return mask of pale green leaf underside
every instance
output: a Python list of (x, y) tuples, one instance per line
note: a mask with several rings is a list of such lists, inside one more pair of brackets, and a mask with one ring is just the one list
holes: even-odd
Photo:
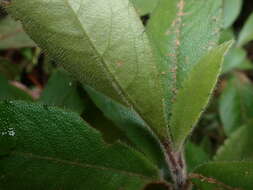
[(213, 162), (205, 164), (204, 164), (196, 169), (194, 172), (199, 174), (203, 176), (199, 178), (201, 180), (194, 180), (195, 184), (197, 184), (197, 187), (202, 190), (214, 190), (215, 188), (219, 188), (223, 190), (233, 189), (252, 190), (253, 188), (253, 182), (252, 184), (253, 176), (253, 162)]
[(170, 124), (173, 141), (176, 148), (177, 149), (181, 148), (185, 140), (192, 130), (209, 101), (212, 92), (215, 86), (218, 79), (219, 74), (220, 74), (225, 52), (226, 52), (231, 45), (231, 41), (221, 45), (207, 53), (199, 62), (193, 69), (185, 80), (182, 84), (182, 88), (179, 89), (176, 99), (175, 103), (173, 104), (171, 122)]
[(1, 18), (0, 21), (0, 49), (18, 48), (29, 47), (33, 47), (35, 46), (34, 42), (30, 39), (24, 31), (20, 22), (15, 21), (9, 16), (5, 17), (7, 18)]
[(225, 142), (223, 146), (221, 146), (216, 155), (214, 159), (214, 160), (221, 161), (237, 161), (248, 160), (252, 160), (253, 156), (253, 152), (252, 150), (253, 144), (253, 140), (252, 136), (253, 132), (253, 128), (252, 124), (247, 124), (249, 125), (243, 126), (241, 127), (230, 136)]
[(164, 88), (166, 91), (165, 99), (167, 115), (170, 115), (171, 111), (171, 105), (175, 102), (175, 98), (178, 90), (182, 85), (182, 83), (190, 71), (199, 61), (209, 50), (216, 46), (219, 38), (219, 31), (222, 24), (222, 0), (216, 0), (160, 0), (157, 7), (152, 14), (147, 29), (148, 34), (152, 42), (157, 55), (159, 69), (163, 82)]
[(13, 190), (20, 189), (29, 190), (36, 189), (40, 190), (44, 189), (51, 190), (60, 189), (65, 190), (70, 189), (81, 190), (87, 187), (96, 190), (106, 189), (111, 190), (117, 190), (121, 188), (128, 190), (139, 190), (147, 183), (157, 178), (158, 173), (156, 168), (141, 154), (121, 144), (106, 145), (103, 141), (100, 134), (89, 126), (76, 114), (49, 107), (36, 104), (29, 104), (21, 102), (5, 102), (0, 103), (0, 155), (5, 155), (0, 157), (0, 190)]
[(224, 28), (227, 28), (231, 26), (235, 21), (239, 15), (241, 11), (243, 3), (243, 1), (241, 0), (223, 0), (224, 2)]
[(167, 136), (167, 124), (163, 108), (163, 92), (150, 45), (139, 17), (131, 3), (127, 0), (56, 0), (52, 1), (44, 0), (13, 0), (9, 9), (10, 13), (21, 20), (28, 33), (36, 42), (44, 50), (67, 70), (76, 76), (79, 80), (119, 102), (134, 108), (149, 125), (161, 136)]

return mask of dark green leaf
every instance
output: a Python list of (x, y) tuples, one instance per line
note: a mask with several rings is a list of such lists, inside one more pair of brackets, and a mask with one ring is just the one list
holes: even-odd
[[(11, 143), (15, 141), (15, 146), (9, 149), (8, 155), (0, 158), (0, 189), (12, 190), (21, 189), (30, 190), (34, 189), (41, 190), (45, 189), (50, 190), (60, 189), (65, 190), (82, 190), (88, 187), (95, 190), (117, 190), (121, 188), (128, 190), (140, 190), (145, 184), (158, 179), (158, 171), (142, 154), (135, 151), (124, 145), (120, 144), (106, 145), (98, 132), (90, 127), (76, 114), (51, 107), (34, 104), (28, 104), (21, 102), (4, 102), (0, 104), (0, 135), (1, 151), (7, 140)], [(4, 142), (5, 138), (9, 138)]]
[(185, 147), (185, 155), (187, 166), (189, 172), (193, 171), (193, 169), (202, 164), (210, 160), (210, 158), (207, 153), (203, 150), (203, 148), (193, 143), (189, 142), (188, 142)]
[(17, 18), (21, 20), (24, 26), (27, 31), (40, 47), (48, 52), (48, 54), (65, 67), (65, 69), (74, 75), (82, 82), (105, 94), (115, 100), (135, 109), (141, 116), (160, 136), (167, 137), (167, 123), (164, 108), (163, 89), (161, 88), (159, 75), (156, 66), (154, 57), (147, 37), (144, 31), (144, 27), (141, 22), (132, 4), (125, 0), (98, 0), (76, 1), (70, 0), (66, 1), (60, 0), (53, 1), (43, 0), (12, 0), (9, 12)]
[(10, 84), (8, 80), (7, 80), (3, 77), (0, 74), (0, 100), (32, 100), (31, 96), (27, 94), (27, 93), (22, 90), (17, 88)]
[(67, 109), (72, 110), (80, 114), (81, 114), (84, 109), (85, 105), (84, 104), (84, 99), (82, 99), (78, 90), (78, 85), (77, 81), (74, 80), (64, 70), (58, 70), (53, 73), (53, 74), (49, 80), (44, 90), (40, 99), (41, 102), (48, 105), (58, 106)]
[(218, 188), (219, 186), (219, 189), (230, 190), (234, 190), (237, 188), (244, 190), (252, 190), (253, 188), (253, 182), (252, 184), (253, 176), (253, 162), (212, 162), (210, 163), (204, 164), (196, 169), (194, 172), (197, 174), (191, 176), (194, 177), (194, 183), (197, 184), (197, 187), (202, 190), (213, 190)]

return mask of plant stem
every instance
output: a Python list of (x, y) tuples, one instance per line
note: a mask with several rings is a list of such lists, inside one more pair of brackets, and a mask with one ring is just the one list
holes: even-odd
[(168, 164), (169, 165), (173, 181), (174, 181), (174, 189), (177, 190), (188, 190), (190, 187), (190, 185), (187, 179), (186, 168), (186, 167), (183, 154), (182, 151), (176, 152), (174, 152), (171, 146), (171, 142), (168, 140), (167, 140), (163, 142), (163, 144), (167, 154), (166, 156)]

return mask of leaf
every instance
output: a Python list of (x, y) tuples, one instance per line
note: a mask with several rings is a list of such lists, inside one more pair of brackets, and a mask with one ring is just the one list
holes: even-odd
[[(196, 169), (194, 172), (196, 173), (194, 176), (194, 182), (197, 186), (199, 189), (208, 190), (212, 190), (218, 187), (225, 190), (230, 190), (238, 188), (245, 190), (252, 190), (253, 186), (252, 180), (253, 178), (253, 162), (209, 162), (211, 163), (204, 164)], [(198, 179), (195, 178), (197, 177)]]
[(235, 40), (236, 37), (235, 36), (234, 31), (230, 28), (226, 29), (223, 29), (220, 35), (219, 44), (221, 44), (227, 41), (231, 40)]
[(235, 78), (230, 79), (227, 86), (224, 90), (220, 98), (219, 103), (219, 111), (224, 130), (227, 136), (229, 136), (239, 127), (243, 125), (249, 121), (253, 118), (253, 87), (252, 85), (247, 78), (243, 75), (235, 75)]
[(151, 13), (152, 13), (152, 12), (155, 8), (157, 5), (159, 1), (160, 0), (130, 0), (136, 8), (137, 12), (141, 15), (145, 15)]
[(13, 0), (8, 10), (17, 18), (21, 20), (28, 33), (42, 49), (46, 50), (51, 57), (57, 62), (63, 65), (65, 69), (78, 78), (82, 83), (90, 86), (117, 101), (123, 104), (134, 108), (141, 116), (160, 136), (167, 137), (167, 123), (163, 107), (163, 89), (161, 88), (159, 76), (157, 71), (154, 57), (142, 24), (132, 5), (127, 0), (99, 0), (95, 1), (91, 0), (80, 1), (72, 0), (58, 0), (54, 1), (42, 0), (26, 0), (21, 2), (20, 0)]
[(188, 142), (185, 147), (185, 156), (188, 169), (189, 172), (193, 171), (193, 169), (202, 164), (210, 160), (209, 155), (205, 152), (203, 148), (191, 142)]
[(15, 21), (9, 16), (5, 17), (7, 18), (1, 19), (0, 20), (0, 49), (20, 48), (27, 47), (34, 47), (35, 45), (34, 43), (27, 35), (23, 30), (22, 26), (19, 22)]
[(235, 161), (248, 160), (252, 160), (253, 156), (253, 152), (252, 150), (253, 144), (253, 140), (252, 136), (253, 132), (253, 128), (252, 124), (248, 124), (245, 126), (243, 126), (238, 129), (225, 141), (224, 145), (220, 147), (214, 159), (218, 161)]
[(15, 141), (16, 145), (10, 149), (5, 156), (0, 158), (0, 169), (1, 173), (0, 188), (9, 190), (20, 189), (45, 189), (49, 190), (58, 189), (73, 189), (80, 190), (88, 187), (97, 190), (105, 189), (112, 190), (117, 190), (121, 188), (128, 190), (140, 190), (145, 184), (158, 179), (157, 169), (140, 153), (134, 151), (128, 147), (119, 143), (111, 145), (106, 145), (98, 132), (90, 127), (76, 114), (51, 107), (35, 104), (29, 104), (21, 102), (4, 102), (0, 104), (0, 136), (1, 148), (5, 147), (4, 140), (7, 138), (9, 142)]
[(222, 71), (222, 73), (226, 73), (238, 68), (240, 69), (240, 67), (244, 66), (246, 58), (246, 54), (247, 54), (245, 50), (241, 48), (236, 48), (234, 47), (230, 49), (225, 57), (223, 66)]
[(45, 104), (54, 106), (58, 106), (62, 108), (71, 110), (81, 114), (85, 107), (84, 102), (78, 90), (78, 83), (74, 80), (63, 70), (58, 70), (53, 73), (48, 82), (41, 96), (40, 101), (41, 102)]
[(253, 40), (253, 13), (252, 13), (247, 20), (242, 29), (240, 33), (239, 34), (237, 45), (238, 46), (240, 47), (244, 45)]
[(239, 15), (241, 11), (243, 2), (242, 0), (224, 0), (224, 28), (229, 28), (235, 21)]
[(192, 69), (208, 51), (209, 50), (216, 46), (219, 39), (219, 32), (222, 22), (221, 17), (222, 19), (222, 1), (218, 0), (207, 0), (203, 1), (189, 0), (161, 0), (156, 8), (151, 15), (151, 19), (148, 24), (147, 31), (151, 40), (157, 55), (158, 63), (158, 67), (162, 77), (164, 89), (166, 90), (165, 102), (167, 113), (170, 117), (172, 105), (175, 101), (175, 99), (178, 89), (182, 87), (182, 83)]
[(133, 145), (140, 151), (144, 153), (147, 158), (148, 158), (163, 171), (164, 175), (167, 175), (168, 169), (166, 162), (165, 154), (163, 149), (159, 140), (148, 127), (144, 121), (133, 111), (121, 105), (109, 98), (91, 88), (87, 86), (85, 88), (90, 97), (99, 109), (103, 112), (104, 116), (115, 123), (118, 128), (122, 131)]
[(204, 110), (210, 98), (210, 96), (216, 84), (219, 75), (221, 71), (221, 67), (223, 62), (223, 58), (225, 53), (231, 45), (231, 41), (226, 43), (225, 43), (212, 50), (206, 55), (202, 58), (189, 74), (188, 78), (186, 78), (182, 85), (182, 88), (179, 89), (177, 97), (172, 109), (171, 125), (171, 131), (174, 143), (177, 150), (181, 148), (184, 142), (187, 137), (191, 132), (196, 124), (201, 114)]
[(31, 95), (30, 97), (26, 92), (17, 88), (11, 85), (8, 80), (7, 80), (3, 77), (0, 74), (0, 100), (23, 100), (32, 101)]

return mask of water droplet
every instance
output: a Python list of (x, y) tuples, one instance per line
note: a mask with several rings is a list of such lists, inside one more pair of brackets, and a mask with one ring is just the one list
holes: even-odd
[(0, 130), (0, 156), (8, 155), (13, 149), (16, 145), (16, 132), (14, 128), (8, 127), (2, 127)]

